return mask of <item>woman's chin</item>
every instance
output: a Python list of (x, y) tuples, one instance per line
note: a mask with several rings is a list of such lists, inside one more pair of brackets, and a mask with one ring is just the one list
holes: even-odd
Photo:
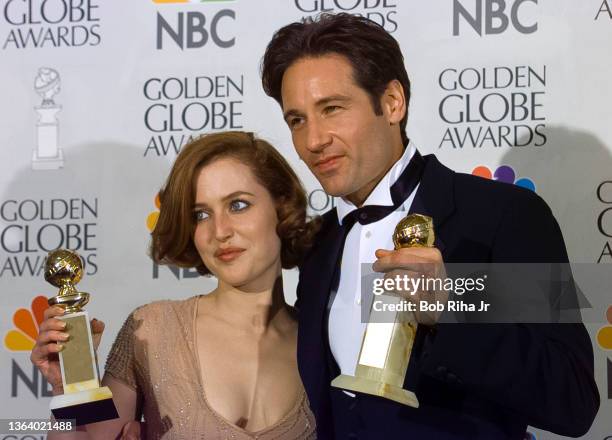
[(279, 273), (274, 277), (270, 267), (260, 267), (257, 265), (236, 265), (220, 267), (218, 266), (214, 268), (215, 275), (219, 281), (227, 285), (240, 290), (251, 291), (257, 291), (266, 290), (272, 288), (277, 276), (280, 276), (280, 263), (278, 263), (279, 267)]
[(216, 275), (220, 282), (221, 281), (225, 284), (235, 288), (240, 288), (240, 287), (250, 283), (253, 280), (249, 276), (242, 271), (227, 268), (220, 271)]

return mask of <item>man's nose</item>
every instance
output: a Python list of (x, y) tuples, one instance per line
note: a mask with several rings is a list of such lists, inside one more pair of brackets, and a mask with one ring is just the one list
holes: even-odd
[(307, 133), (306, 148), (311, 152), (316, 153), (320, 152), (326, 148), (332, 142), (332, 137), (327, 128), (326, 124), (320, 121), (314, 120), (310, 120), (307, 129)]

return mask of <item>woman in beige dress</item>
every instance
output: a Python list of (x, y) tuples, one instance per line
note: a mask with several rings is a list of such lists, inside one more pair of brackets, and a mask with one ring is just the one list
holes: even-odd
[[(196, 268), (202, 274), (213, 274), (219, 281), (213, 292), (184, 300), (155, 302), (138, 308), (129, 315), (111, 348), (102, 382), (112, 390), (120, 418), (79, 427), (81, 431), (56, 437), (113, 439), (119, 437), (127, 424), (144, 416), (147, 439), (310, 439), (315, 437), (315, 423), (298, 373), (296, 355), (297, 325), (293, 309), (284, 301), (281, 268), (296, 267), (312, 242), (317, 222), (307, 222), (305, 193), (296, 175), (278, 152), (266, 142), (244, 132), (227, 132), (205, 136), (184, 147), (178, 156), (162, 192), (160, 216), (152, 234), (151, 255), (156, 262)], [(61, 308), (53, 307), (48, 309), (31, 359), (52, 386), (54, 395), (63, 393), (57, 357), (67, 334), (62, 331)], [(95, 333), (101, 333), (104, 324), (95, 320), (92, 324)]]

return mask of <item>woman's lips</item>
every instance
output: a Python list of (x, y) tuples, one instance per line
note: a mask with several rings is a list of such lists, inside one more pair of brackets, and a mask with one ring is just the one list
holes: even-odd
[(244, 249), (236, 248), (230, 248), (232, 249), (228, 249), (220, 250), (215, 253), (215, 257), (220, 260), (224, 262), (230, 262), (234, 260), (240, 256), (244, 251)]

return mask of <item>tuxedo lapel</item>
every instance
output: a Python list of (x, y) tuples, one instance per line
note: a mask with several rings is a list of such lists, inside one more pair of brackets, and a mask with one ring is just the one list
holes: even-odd
[(335, 270), (338, 264), (343, 242), (343, 231), (338, 222), (335, 209), (324, 215), (321, 229), (317, 236), (317, 242), (300, 268), (299, 292), (298, 359), (298, 365), (301, 377), (309, 397), (311, 408), (317, 417), (317, 422), (329, 419), (331, 415), (329, 395), (331, 376), (330, 360), (331, 356), (325, 316)]
[(318, 242), (316, 247), (310, 255), (308, 259), (308, 266), (305, 271), (310, 275), (308, 280), (304, 279), (303, 281), (310, 291), (304, 294), (311, 295), (316, 316), (310, 317), (315, 325), (321, 326), (329, 300), (334, 275), (339, 265), (343, 244), (343, 231), (337, 220), (337, 216), (334, 210), (327, 220), (328, 223), (318, 236)]
[[(425, 168), (415, 197), (409, 211), (411, 213), (417, 213), (427, 215), (433, 218), (435, 232), (439, 231), (443, 224), (452, 214), (455, 210), (454, 193), (454, 172), (440, 163), (434, 155), (424, 155), (425, 164)], [(439, 234), (436, 234), (434, 245), (445, 256), (445, 245), (442, 241)]]
[[(454, 195), (454, 172), (440, 163), (433, 154), (424, 156), (425, 167), (416, 195), (408, 212), (422, 214), (432, 217), (434, 224), (435, 241), (434, 246), (441, 252), (443, 260), (447, 260), (449, 250), (443, 241), (441, 232), (445, 223), (452, 215), (455, 210)], [(429, 332), (426, 326), (419, 326), (414, 342), (411, 360), (407, 370), (403, 388), (413, 390), (418, 388), (420, 373), (419, 359), (421, 350), (426, 342), (426, 338)]]
[(329, 349), (325, 317), (335, 271), (338, 266), (343, 245), (343, 230), (338, 221), (335, 209), (324, 215), (321, 229), (317, 236), (317, 241), (300, 270), (300, 292), (301, 292), (299, 318), (300, 347), (307, 347), (310, 355), (314, 355), (325, 364), (326, 353)]

